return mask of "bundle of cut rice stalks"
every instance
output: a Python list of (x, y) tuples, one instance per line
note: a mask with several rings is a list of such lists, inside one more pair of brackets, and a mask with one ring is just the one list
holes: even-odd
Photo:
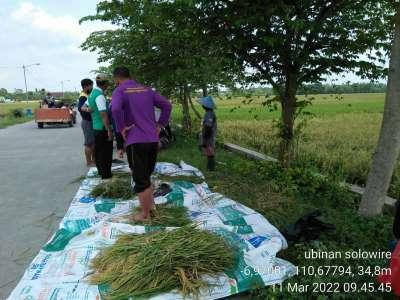
[(186, 176), (182, 175), (178, 176), (174, 176), (162, 175), (158, 174), (154, 177), (163, 182), (170, 182), (183, 181), (187, 181), (191, 182), (195, 184), (200, 184), (204, 182), (204, 179), (199, 177), (193, 176)]
[(132, 217), (139, 212), (139, 208), (135, 208), (129, 216), (128, 214), (129, 223), (133, 225), (143, 225), (158, 226), (175, 227), (179, 227), (187, 225), (191, 223), (191, 221), (188, 217), (188, 211), (186, 207), (171, 206), (170, 204), (159, 204), (161, 205), (156, 205), (156, 209), (151, 211), (151, 217), (149, 220), (141, 221), (134, 221)]
[(94, 187), (91, 192), (91, 196), (96, 197), (102, 197), (116, 199), (129, 199), (135, 196), (132, 190), (130, 182), (130, 176), (126, 176), (125, 174), (122, 176), (114, 176), (110, 181), (101, 183)]
[(199, 289), (208, 285), (201, 276), (206, 275), (215, 276), (233, 267), (234, 259), (234, 253), (231, 247), (220, 237), (207, 231), (199, 230), (193, 225), (189, 225), (170, 231), (160, 231), (142, 235), (132, 234), (121, 235), (114, 245), (105, 248), (90, 262), (93, 273), (89, 278), (89, 282), (93, 284), (104, 284), (109, 287), (105, 299), (128, 299), (132, 297), (148, 297), (156, 294), (168, 292), (177, 289), (187, 296), (198, 297)]

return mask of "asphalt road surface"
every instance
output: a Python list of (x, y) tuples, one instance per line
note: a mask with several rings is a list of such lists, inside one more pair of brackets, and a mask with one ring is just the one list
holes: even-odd
[(0, 129), (0, 299), (6, 299), (18, 282), (27, 266), (38, 252), (55, 231), (78, 188), (78, 183), (71, 184), (72, 180), (86, 173), (87, 169), (84, 161), (83, 146), (83, 136), (79, 122), (73, 128), (63, 127), (38, 129), (34, 122), (31, 122)]

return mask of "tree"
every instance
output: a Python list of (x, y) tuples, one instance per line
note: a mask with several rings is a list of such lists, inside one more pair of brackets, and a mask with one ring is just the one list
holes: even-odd
[(0, 88), (0, 96), (5, 97), (7, 97), (8, 93), (7, 89), (3, 88)]
[(381, 214), (384, 204), (384, 199), (387, 192), (400, 150), (400, 7), (398, 7), (395, 19), (395, 31), (390, 60), (387, 90), (382, 124), (379, 139), (373, 158), (372, 167), (368, 177), (366, 187), (359, 209), (359, 213), (364, 216), (369, 217)]
[(202, 30), (201, 24), (202, 12), (195, 5), (193, 1), (140, 1), (136, 0), (124, 1), (101, 1), (97, 6), (97, 14), (83, 18), (80, 22), (96, 20), (107, 21), (119, 26), (117, 30), (101, 31), (92, 33), (82, 46), (83, 49), (99, 52), (99, 62), (109, 62), (112, 66), (121, 65), (128, 66), (136, 79), (146, 84), (154, 86), (168, 96), (177, 96), (182, 107), (184, 128), (190, 132), (192, 125), (190, 107), (195, 111), (190, 95), (193, 90), (200, 88), (206, 91), (207, 87), (233, 81), (237, 72), (221, 50), (219, 43), (215, 43)]
[(251, 69), (250, 80), (257, 83), (266, 83), (272, 86), (282, 109), (280, 132), (281, 141), (279, 158), (284, 165), (289, 165), (294, 134), (296, 116), (308, 102), (297, 99), (296, 94), (299, 88), (305, 84), (321, 81), (325, 76), (350, 70), (360, 75), (376, 78), (384, 74), (385, 51), (390, 43), (391, 24), (388, 19), (393, 15), (393, 7), (387, 1), (345, 0), (330, 1), (322, 0), (305, 0), (301, 1), (279, 0), (274, 1), (256, 0), (226, 0), (212, 1), (198, 0), (197, 4), (204, 13), (203, 23), (209, 35), (218, 36), (227, 53), (232, 55), (241, 65)]

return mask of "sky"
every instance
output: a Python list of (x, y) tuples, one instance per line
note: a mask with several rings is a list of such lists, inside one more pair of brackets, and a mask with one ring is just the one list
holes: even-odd
[[(52, 92), (61, 91), (62, 81), (65, 90), (71, 91), (80, 90), (80, 80), (87, 77), (92, 79), (95, 75), (92, 71), (99, 67), (96, 53), (81, 50), (80, 46), (89, 34), (94, 31), (113, 28), (109, 24), (98, 22), (86, 22), (79, 26), (78, 22), (81, 17), (95, 13), (98, 0), (70, 0), (66, 1), (24, 0), (0, 0), (0, 88), (5, 88), (10, 91), (17, 89), (25, 89), (22, 65), (26, 65), (40, 63), (40, 65), (28, 68), (26, 73), (28, 90), (44, 88)], [(339, 83), (363, 81), (353, 74), (346, 74), (344, 78), (337, 76), (327, 79), (327, 83), (337, 79)]]
[(87, 77), (92, 78), (96, 75), (90, 72), (98, 68), (97, 54), (81, 50), (80, 45), (92, 31), (112, 28), (105, 23), (95, 23), (89, 22), (79, 25), (78, 21), (81, 17), (95, 13), (97, 0), (39, 1), (0, 0), (0, 87), (12, 91), (16, 88), (25, 89), (22, 65), (40, 63), (40, 65), (28, 68), (26, 73), (28, 90), (45, 88), (50, 91), (61, 91), (61, 81), (64, 81), (64, 89), (69, 91), (80, 90), (80, 79)]

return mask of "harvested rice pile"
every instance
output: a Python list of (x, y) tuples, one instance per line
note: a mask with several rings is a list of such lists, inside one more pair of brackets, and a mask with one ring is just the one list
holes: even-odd
[(155, 177), (163, 182), (171, 182), (182, 181), (186, 181), (191, 182), (195, 184), (199, 184), (204, 182), (204, 179), (194, 176), (174, 176), (162, 175), (158, 175)]
[(233, 267), (234, 253), (222, 238), (209, 232), (200, 230), (193, 225), (188, 225), (172, 231), (160, 231), (141, 235), (131, 234), (121, 235), (114, 245), (106, 247), (91, 261), (91, 267), (94, 272), (89, 278), (91, 284), (106, 284), (109, 288), (106, 299), (127, 299), (130, 297), (146, 297), (156, 294), (178, 289), (185, 295), (197, 296), (200, 288), (207, 285), (201, 277), (206, 274), (211, 276), (215, 276), (224, 271)]
[(156, 205), (156, 210), (152, 211), (151, 219), (148, 221), (133, 221), (133, 216), (138, 213), (139, 209), (134, 209), (132, 213), (128, 216), (132, 221), (129, 223), (136, 225), (147, 225), (160, 226), (175, 227), (179, 227), (187, 225), (191, 222), (188, 216), (188, 211), (186, 207), (179, 207), (173, 206), (166, 204), (162, 204), (160, 205)]
[(114, 176), (110, 181), (105, 183), (101, 183), (93, 188), (92, 193), (91, 191), (91, 196), (96, 197), (103, 197), (115, 199), (121, 198), (122, 199), (128, 199), (133, 198), (134, 194), (131, 187), (130, 180), (130, 176)]

